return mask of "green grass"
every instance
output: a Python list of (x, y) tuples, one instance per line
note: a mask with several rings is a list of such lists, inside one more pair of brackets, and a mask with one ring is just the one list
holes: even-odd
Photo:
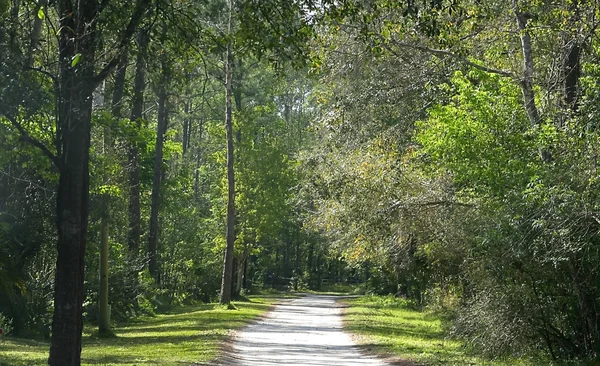
[(524, 359), (488, 360), (469, 353), (460, 341), (447, 338), (441, 317), (433, 313), (412, 310), (405, 301), (388, 297), (365, 296), (360, 298), (343, 300), (349, 306), (345, 311), (344, 323), (347, 330), (358, 335), (359, 342), (379, 354), (410, 360), (429, 365), (484, 365), (497, 366), (520, 365), (535, 365), (533, 361)]
[[(112, 338), (100, 338), (94, 334), (95, 329), (91, 326), (85, 326), (83, 338), (82, 365), (187, 365), (209, 361), (218, 356), (220, 345), (232, 331), (245, 325), (262, 314), (281, 296), (276, 297), (263, 296), (252, 297), (251, 301), (243, 301), (235, 302), (236, 310), (230, 310), (211, 304), (177, 308), (167, 313), (151, 317), (143, 318), (113, 329), (116, 337)], [(25, 365), (46, 365), (49, 347), (48, 343), (0, 336), (0, 365), (20, 366)]]

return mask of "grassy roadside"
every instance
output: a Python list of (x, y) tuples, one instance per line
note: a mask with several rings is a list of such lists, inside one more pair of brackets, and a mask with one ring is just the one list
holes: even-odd
[[(99, 338), (93, 334), (92, 326), (85, 326), (83, 340), (82, 365), (142, 365), (146, 364), (165, 365), (188, 365), (196, 363), (205, 363), (218, 356), (220, 345), (232, 331), (247, 324), (267, 311), (271, 305), (284, 296), (280, 295), (270, 296), (266, 295), (253, 297), (248, 301), (234, 301), (237, 310), (228, 310), (211, 304), (207, 304), (177, 308), (167, 313), (137, 320), (115, 328), (116, 338)], [(46, 365), (49, 346), (47, 342), (43, 342), (5, 337), (0, 337), (0, 366)]]
[(419, 364), (432, 365), (455, 365), (524, 366), (535, 365), (533, 361), (522, 359), (498, 360), (490, 361), (468, 353), (460, 341), (447, 339), (443, 330), (441, 318), (433, 313), (423, 312), (410, 309), (403, 301), (390, 297), (364, 296), (359, 298), (342, 300), (344, 304), (348, 305), (344, 312), (344, 324), (346, 329), (357, 336), (357, 341), (372, 351), (383, 356), (414, 361)]

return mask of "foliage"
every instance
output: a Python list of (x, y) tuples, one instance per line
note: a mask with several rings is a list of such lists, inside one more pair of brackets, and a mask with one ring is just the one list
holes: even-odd
[[(200, 363), (213, 361), (219, 354), (219, 344), (229, 336), (230, 332), (247, 324), (265, 312), (276, 298), (257, 296), (247, 301), (235, 302), (236, 311), (222, 310), (213, 304), (195, 305), (177, 307), (166, 313), (152, 317), (143, 317), (133, 322), (126, 323), (114, 328), (115, 338), (98, 338), (92, 326), (87, 325), (84, 329), (82, 365), (92, 365), (100, 363), (105, 365), (146, 364), (155, 364)], [(47, 360), (47, 343), (16, 338), (4, 338), (0, 339), (0, 363), (6, 363), (17, 366), (21, 365), (42, 364)]]
[[(415, 308), (442, 310), (452, 315), (451, 331), (473, 350), (492, 357), (546, 353), (550, 359), (590, 362), (600, 357), (600, 300), (598, 192), (599, 92), (597, 4), (568, 1), (401, 1), (231, 1), (231, 31), (224, 1), (157, 1), (127, 29), (134, 7), (145, 2), (104, 4), (92, 23), (99, 30), (93, 44), (109, 51), (86, 54), (82, 47), (71, 50), (60, 46), (59, 34), (76, 30), (60, 26), (59, 2), (0, 1), (0, 47), (7, 53), (0, 64), (0, 312), (12, 322), (14, 336), (48, 338), (59, 236), (56, 199), (74, 203), (55, 189), (70, 177), (61, 162), (66, 148), (62, 123), (82, 108), (74, 107), (65, 113), (65, 100), (82, 95), (79, 90), (67, 96), (64, 76), (103, 71), (89, 84), (94, 86), (91, 126), (81, 137), (90, 140), (90, 194), (85, 266), (84, 315), (89, 322), (98, 319), (100, 232), (109, 227), (109, 282), (113, 321), (126, 321), (183, 304), (212, 301), (220, 289), (225, 241), (226, 186), (224, 58), (225, 45), (232, 44), (236, 197), (234, 293), (246, 294), (261, 288), (323, 290), (357, 284), (362, 292), (393, 295)], [(155, 167), (159, 93), (164, 98), (168, 127), (164, 135), (164, 157)], [(148, 274), (150, 212), (158, 213), (157, 273)], [(143, 96), (142, 114), (127, 118), (137, 96)], [(139, 248), (130, 248), (135, 229), (139, 209)], [(153, 195), (153, 177), (160, 182)]]
[(12, 319), (9, 318), (0, 313), (0, 328), (2, 331), (2, 335), (4, 336), (9, 335), (11, 334), (13, 330), (12, 325)]
[[(513, 7), (495, 2), (367, 2), (345, 1), (324, 8), (328, 27), (319, 33), (316, 64), (321, 81), (313, 94), (320, 112), (313, 125), (315, 140), (303, 160), (305, 194), (312, 199), (307, 223), (328, 237), (332, 255), (345, 260), (369, 280), (367, 290), (377, 293), (393, 293), (430, 308), (449, 310), (455, 315), (453, 332), (476, 350), (491, 356), (546, 353), (550, 359), (590, 362), (598, 357), (595, 314), (598, 307), (596, 257), (598, 224), (594, 217), (596, 202), (596, 106), (597, 47), (585, 48), (579, 40), (597, 34), (590, 27), (596, 6), (581, 10), (577, 3), (514, 2)], [(514, 32), (518, 20), (521, 30)]]
[(538, 359), (531, 357), (513, 357), (495, 360), (488, 360), (465, 351), (464, 344), (460, 341), (449, 338), (445, 326), (447, 321), (442, 314), (414, 310), (409, 301), (388, 296), (369, 296), (356, 299), (343, 300), (349, 306), (345, 311), (344, 323), (347, 329), (356, 334), (360, 343), (371, 348), (377, 353), (389, 356), (421, 362), (433, 365), (454, 365), (458, 364), (479, 365), (519, 365), (548, 364), (548, 360)]
[(419, 152), (426, 165), (438, 170), (440, 174), (451, 173), (457, 190), (467, 187), (475, 194), (501, 196), (515, 188), (525, 187), (530, 177), (536, 175), (536, 131), (529, 131), (529, 124), (524, 109), (521, 105), (520, 92), (513, 83), (496, 75), (491, 75), (478, 71), (472, 71), (467, 78), (459, 72), (451, 79), (451, 83), (441, 86), (454, 94), (449, 104), (436, 106), (430, 109), (427, 120), (416, 123), (416, 140), (422, 147)]

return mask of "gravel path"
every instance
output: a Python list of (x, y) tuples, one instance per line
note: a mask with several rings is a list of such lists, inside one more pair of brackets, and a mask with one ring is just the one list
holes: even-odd
[(265, 318), (239, 332), (234, 339), (230, 350), (222, 360), (225, 365), (254, 366), (286, 365), (327, 366), (388, 366), (374, 357), (361, 354), (349, 335), (342, 331), (341, 311), (335, 302), (336, 297), (328, 296), (309, 295), (276, 306)]

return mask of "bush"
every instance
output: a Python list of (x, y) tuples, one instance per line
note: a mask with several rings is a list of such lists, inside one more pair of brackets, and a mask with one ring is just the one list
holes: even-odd
[(383, 295), (394, 294), (398, 292), (398, 285), (394, 275), (389, 271), (382, 267), (378, 267), (371, 273), (367, 282), (367, 286), (366, 290), (368, 294)]
[(9, 335), (12, 333), (13, 329), (12, 324), (12, 320), (1, 313), (0, 314), (0, 330), (2, 330), (2, 335)]

